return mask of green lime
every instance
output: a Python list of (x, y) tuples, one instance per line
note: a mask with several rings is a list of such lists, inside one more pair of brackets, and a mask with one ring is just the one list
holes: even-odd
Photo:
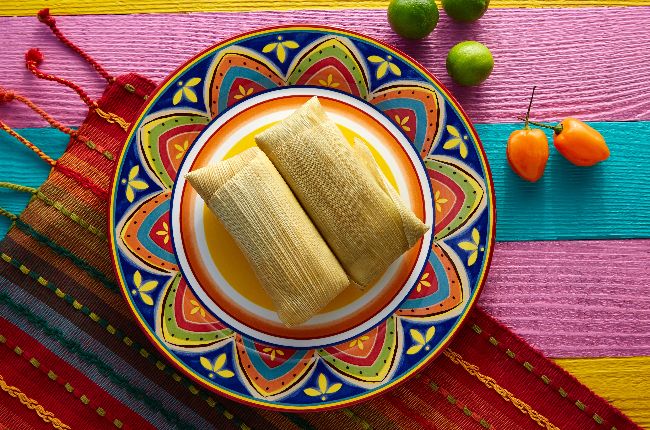
[(452, 79), (463, 86), (473, 86), (484, 82), (493, 70), (494, 62), (493, 56), (487, 47), (479, 42), (471, 41), (466, 41), (458, 44), (453, 47), (448, 54), (446, 61), (447, 72)]
[(481, 18), (486, 11), (488, 7), (490, 0), (442, 0), (442, 6), (448, 16), (455, 20), (463, 22), (472, 22)]
[(391, 27), (398, 35), (408, 39), (420, 39), (425, 37), (433, 31), (437, 24), (439, 17), (439, 13), (438, 8), (434, 0), (392, 0), (388, 7), (388, 20)]

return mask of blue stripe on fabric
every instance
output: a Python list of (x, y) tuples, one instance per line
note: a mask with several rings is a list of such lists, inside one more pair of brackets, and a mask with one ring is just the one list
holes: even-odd
[[(32, 312), (46, 319), (50, 325), (63, 331), (68, 338), (73, 339), (80, 343), (84, 349), (95, 354), (118, 373), (129, 379), (132, 384), (146, 391), (150, 396), (158, 398), (165, 406), (167, 410), (176, 412), (184, 420), (194, 425), (198, 428), (212, 428), (210, 423), (163, 390), (151, 391), (156, 385), (123, 360), (90, 336), (76, 327), (69, 321), (40, 301), (15, 286), (0, 276), (0, 291), (4, 291), (16, 302), (27, 305)], [(81, 372), (92, 381), (119, 401), (159, 429), (177, 429), (159, 414), (154, 412), (142, 402), (137, 400), (123, 389), (115, 385), (109, 378), (102, 375), (96, 367), (86, 362), (77, 355), (72, 353), (60, 343), (47, 335), (43, 331), (7, 306), (0, 306), (0, 315), (15, 325), (19, 327), (60, 358)], [(188, 390), (179, 383), (178, 390)]]
[[(594, 122), (588, 123), (604, 136), (611, 153), (610, 159), (590, 167), (574, 166), (555, 150), (552, 144), (551, 131), (547, 132), (550, 146), (550, 157), (543, 177), (537, 183), (528, 183), (517, 176), (509, 167), (506, 157), (506, 143), (511, 132), (523, 127), (521, 123), (475, 125), (487, 155), (493, 176), (497, 207), (497, 241), (567, 240), (600, 239), (650, 238), (650, 213), (647, 209), (647, 197), (650, 193), (650, 146), (647, 141), (650, 131), (650, 122)], [(0, 144), (13, 149), (0, 159), (2, 179), (36, 187), (47, 177), (49, 166), (17, 142), (4, 142), (11, 136), (0, 136)], [(0, 206), (18, 214), (29, 197), (18, 192), (0, 190)], [(25, 129), (16, 131), (40, 145), (52, 157), (58, 155), (45, 145), (53, 134), (51, 129)], [(0, 238), (4, 236), (10, 222), (0, 216)], [(65, 144), (59, 143), (52, 146), (63, 148)], [(24, 172), (19, 178), (16, 172)]]

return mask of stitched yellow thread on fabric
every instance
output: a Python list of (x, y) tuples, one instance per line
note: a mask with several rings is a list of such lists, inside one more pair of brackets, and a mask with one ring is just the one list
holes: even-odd
[(50, 370), (47, 375), (49, 378), (55, 381), (58, 379), (58, 375), (57, 375), (52, 371)]
[(116, 427), (121, 429), (123, 427), (123, 423), (120, 421), (116, 419), (113, 422), (113, 423)]
[[(36, 189), (7, 182), (0, 182), (0, 187), (11, 189), (22, 192), (33, 194), (46, 204), (55, 208), (65, 216), (73, 220), (73, 221), (105, 241), (108, 241), (107, 235), (64, 207), (60, 202), (51, 200), (40, 191)], [(18, 217), (0, 208), (0, 214), (15, 221)]]
[(126, 131), (131, 124), (127, 122), (122, 118), (114, 113), (107, 113), (102, 110), (98, 107), (95, 102), (94, 110), (100, 117), (104, 118), (107, 122), (111, 123), (115, 123), (117, 124)]
[(352, 411), (348, 408), (343, 409), (343, 411), (346, 416), (359, 424), (366, 430), (372, 430), (372, 428), (370, 424), (357, 415)]
[(105, 241), (108, 241), (106, 234), (101, 231), (97, 228), (81, 218), (67, 209), (59, 202), (53, 201), (43, 194), (42, 192), (34, 190), (34, 194), (47, 205), (52, 206), (61, 212), (61, 213), (100, 238)]
[(81, 402), (87, 405), (90, 401), (85, 395), (81, 395), (81, 397), (79, 398)]
[(35, 400), (28, 397), (16, 387), (10, 386), (5, 382), (4, 378), (0, 374), (0, 388), (4, 391), (8, 393), (11, 397), (18, 398), (21, 403), (31, 410), (34, 410), (43, 421), (52, 425), (56, 430), (70, 430), (71, 428), (56, 418), (52, 412), (47, 411)]
[(0, 343), (4, 343), (2, 344), (6, 343), (6, 338), (4, 336), (0, 335)]
[(530, 407), (529, 405), (515, 397), (512, 393), (500, 386), (494, 379), (480, 373), (478, 367), (466, 361), (458, 354), (448, 348), (442, 352), (448, 358), (455, 364), (459, 365), (471, 375), (477, 378), (487, 387), (495, 391), (506, 401), (510, 402), (522, 412), (528, 415), (542, 427), (548, 430), (561, 430), (554, 425), (545, 417)]
[[(579, 399), (573, 404), (584, 412), (586, 410), (586, 406)], [(528, 361), (522, 363), (519, 361), (526, 369), (532, 372), (534, 368)], [(568, 394), (565, 390), (559, 387), (558, 392), (563, 398), (567, 398)], [(541, 375), (540, 378), (545, 383), (549, 385), (551, 384), (551, 380), (545, 375)], [(515, 354), (511, 350), (507, 349), (504, 353), (515, 360)], [(482, 334), (483, 330), (475, 324), (472, 327), (477, 334)], [(600, 424), (604, 424), (604, 420), (596, 414), (595, 417), (591, 417)], [(610, 430), (617, 430), (613, 426)], [(595, 418), (598, 417), (601, 421)], [(492, 339), (492, 337), (489, 338)]]
[(23, 354), (23, 350), (19, 347), (17, 345), (14, 349), (14, 351), (17, 355), (21, 355)]
[(35, 358), (31, 358), (29, 361), (33, 366), (37, 368), (40, 367), (40, 364)]
[(71, 393), (75, 390), (74, 389), (69, 383), (66, 383), (64, 386), (67, 391)]
[(96, 410), (97, 414), (103, 417), (107, 414), (106, 413), (101, 407), (98, 407)]

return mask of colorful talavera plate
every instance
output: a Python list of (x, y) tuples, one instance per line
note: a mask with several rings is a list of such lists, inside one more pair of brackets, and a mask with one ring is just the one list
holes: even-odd
[[(357, 33), (320, 26), (284, 26), (253, 31), (220, 43), (188, 60), (158, 87), (132, 128), (114, 176), (109, 220), (113, 260), (124, 297), (144, 331), (165, 357), (202, 387), (251, 405), (288, 411), (311, 411), (343, 407), (381, 393), (407, 379), (442, 352), (468, 314), (483, 285), (491, 257), (495, 231), (495, 201), (488, 163), (475, 131), (457, 102), (435, 77), (409, 57), (390, 46)], [(347, 138), (358, 137), (367, 143), (379, 165), (413, 211), (432, 226), (431, 232), (397, 262), (364, 294), (345, 291), (309, 323), (291, 330), (282, 329), (271, 305), (234, 242), (183, 180), (182, 173), (231, 156), (253, 145), (255, 134), (286, 116), (315, 94)]]

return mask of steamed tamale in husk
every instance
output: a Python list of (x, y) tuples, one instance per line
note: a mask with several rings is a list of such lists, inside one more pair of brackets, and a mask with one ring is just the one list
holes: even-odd
[(337, 260), (274, 166), (259, 148), (251, 148), (232, 158), (188, 173), (185, 177), (232, 236), (243, 252), (264, 289), (274, 302), (279, 319), (288, 326), (304, 323), (319, 311), (332, 299), (350, 284), (346, 274)]
[(416, 244), (429, 228), (414, 215), (382, 173), (369, 150), (361, 140), (355, 139), (354, 149), (348, 142), (336, 124), (328, 118), (318, 100), (314, 97), (285, 119), (255, 137), (257, 145), (266, 154), (285, 180), (341, 264), (354, 286), (362, 290), (384, 272), (392, 262)]

